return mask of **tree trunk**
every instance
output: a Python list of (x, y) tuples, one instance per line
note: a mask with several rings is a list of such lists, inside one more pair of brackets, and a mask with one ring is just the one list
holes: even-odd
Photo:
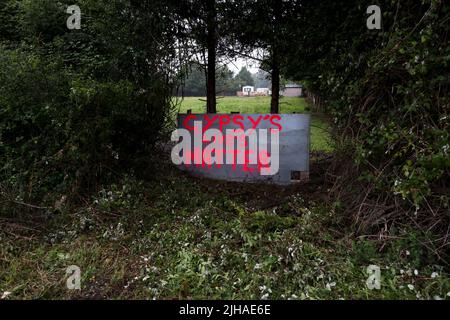
[(279, 39), (281, 33), (280, 30), (280, 24), (282, 20), (282, 10), (283, 0), (272, 0), (272, 7), (274, 16), (272, 37), (272, 59), (271, 63), (272, 71), (272, 90), (271, 113), (274, 114), (279, 114), (280, 85), (280, 61), (279, 57), (280, 47), (279, 49), (280, 44)]
[(206, 5), (208, 17), (207, 18), (207, 44), (208, 50), (207, 83), (207, 113), (217, 113), (216, 104), (216, 48), (217, 44), (216, 25), (216, 15), (215, 0), (207, 0)]
[(271, 113), (273, 114), (277, 114), (279, 113), (279, 109), (280, 87), (280, 68), (278, 59), (277, 55), (273, 49), (272, 56), (272, 90), (271, 109)]

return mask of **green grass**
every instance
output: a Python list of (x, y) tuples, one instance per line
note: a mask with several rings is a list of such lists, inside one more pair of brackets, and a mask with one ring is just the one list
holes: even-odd
[[(225, 97), (218, 99), (218, 113), (227, 114), (234, 112), (239, 112), (245, 114), (259, 114), (270, 113), (270, 97)], [(322, 151), (329, 152), (333, 151), (332, 142), (329, 132), (330, 128), (328, 122), (320, 115), (312, 114), (311, 133), (311, 151)], [(283, 97), (280, 101), (280, 113), (284, 114), (301, 113), (309, 113), (309, 106), (305, 99), (294, 97)], [(204, 113), (206, 109), (206, 105), (205, 98), (195, 97), (187, 97), (182, 100), (180, 98), (179, 113), (186, 113), (189, 109), (194, 113)]]
[[(217, 105), (218, 113), (225, 113), (238, 112), (248, 114), (253, 114), (270, 113), (270, 97), (225, 97), (221, 98), (218, 98)], [(305, 112), (305, 110), (308, 106), (305, 99), (293, 97), (282, 97), (280, 100), (280, 113), (289, 114), (296, 112), (297, 113)], [(200, 100), (206, 100), (206, 98), (194, 97), (185, 97), (181, 103), (180, 112), (185, 112), (190, 109), (194, 113), (203, 113), (206, 109), (206, 102)]]
[[(231, 184), (190, 178), (162, 164), (156, 173), (154, 182), (147, 182), (130, 177), (124, 179), (115, 185), (109, 185), (78, 208), (64, 208), (44, 225), (33, 225), (33, 231), (21, 222), (0, 228), (0, 297), (5, 292), (11, 292), (8, 299), (62, 299), (77, 298), (134, 299), (398, 299), (423, 299), (446, 298), (450, 288), (450, 280), (438, 263), (426, 256), (417, 234), (409, 229), (399, 232), (394, 240), (383, 244), (353, 237), (350, 231), (343, 228), (339, 214), (319, 200), (305, 199), (304, 188), (283, 189), (271, 186)], [(82, 291), (68, 291), (65, 286), (65, 269), (71, 265), (80, 266), (82, 273)], [(368, 277), (366, 270), (369, 265), (379, 265), (382, 271), (382, 290), (369, 290), (365, 284)], [(273, 204), (273, 198), (281, 201)]]

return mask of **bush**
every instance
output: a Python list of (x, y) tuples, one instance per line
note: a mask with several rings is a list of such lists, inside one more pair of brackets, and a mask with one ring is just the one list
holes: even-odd
[(0, 182), (19, 187), (20, 199), (43, 199), (49, 192), (67, 192), (69, 188), (83, 188), (87, 191), (98, 182), (99, 177), (107, 178), (109, 173), (120, 164), (128, 164), (130, 159), (137, 155), (146, 154), (151, 150), (164, 124), (165, 113), (158, 114), (162, 106), (168, 106), (164, 95), (155, 96), (155, 92), (160, 92), (165, 89), (155, 84), (152, 91), (144, 91), (137, 88), (129, 81), (101, 82), (74, 74), (58, 60), (49, 60), (22, 49), (8, 50), (4, 48), (0, 53), (0, 165), (1, 169)]
[(0, 29), (0, 196), (33, 203), (53, 203), (55, 197), (64, 193), (76, 197), (78, 191), (89, 192), (104, 180), (108, 180), (124, 169), (130, 169), (135, 160), (149, 156), (170, 118), (171, 104), (171, 94), (178, 81), (178, 71), (183, 62), (183, 55), (176, 50), (173, 34), (166, 32), (174, 26), (172, 4), (154, 2), (149, 0), (136, 2), (113, 0), (81, 0), (78, 4), (82, 9), (82, 30), (67, 30), (66, 25), (68, 2), (62, 1), (0, 0), (0, 16), (6, 25)]
[[(334, 193), (345, 206), (345, 214), (352, 217), (360, 232), (391, 232), (393, 224), (410, 224), (422, 231), (432, 231), (437, 238), (448, 244), (449, 205), (450, 157), (450, 98), (450, 51), (448, 18), (450, 7), (445, 1), (438, 0), (408, 1), (384, 1), (380, 4), (383, 15), (383, 30), (368, 30), (362, 16), (366, 7), (357, 1), (350, 1), (343, 4), (325, 4), (318, 6), (312, 1), (305, 0), (304, 5), (305, 16), (310, 20), (300, 29), (296, 47), (302, 48), (299, 57), (296, 50), (289, 54), (298, 56), (296, 64), (290, 65), (296, 78), (305, 79), (308, 89), (326, 101), (328, 111), (334, 118), (339, 149), (336, 157), (334, 177)], [(354, 162), (349, 164), (349, 157), (354, 158)], [(307, 36), (319, 29), (313, 37)]]

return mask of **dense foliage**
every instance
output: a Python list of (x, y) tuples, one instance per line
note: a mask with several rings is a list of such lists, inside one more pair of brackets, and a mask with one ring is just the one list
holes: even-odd
[(83, 10), (82, 30), (69, 31), (66, 26), (68, 4), (51, 0), (38, 1), (24, 0), (20, 1), (2, 0), (0, 15), (5, 23), (0, 31), (0, 165), (2, 184), (18, 188), (17, 199), (39, 197), (56, 188), (61, 192), (69, 188), (88, 187), (102, 177), (106, 177), (116, 165), (127, 163), (140, 155), (149, 154), (170, 113), (172, 91), (177, 82), (177, 71), (181, 62), (180, 53), (176, 51), (172, 36), (166, 32), (173, 27), (173, 22), (166, 13), (171, 12), (170, 4), (151, 1), (78, 1)]
[[(172, 94), (176, 91), (180, 78), (190, 74), (185, 83), (204, 81), (207, 85), (194, 88), (195, 94), (206, 91), (208, 110), (216, 111), (216, 93), (229, 93), (254, 80), (245, 69), (234, 78), (228, 69), (219, 67), (222, 58), (233, 58), (240, 54), (246, 56), (258, 47), (266, 53), (262, 67), (270, 72), (273, 87), (278, 88), (282, 77), (304, 81), (310, 91), (326, 103), (328, 112), (334, 118), (338, 137), (336, 169), (332, 174), (335, 184), (330, 192), (338, 207), (344, 206), (363, 230), (376, 225), (389, 230), (391, 221), (411, 221), (438, 235), (444, 243), (448, 242), (449, 206), (449, 68), (449, 6), (444, 0), (387, 0), (378, 2), (383, 14), (383, 30), (368, 30), (366, 25), (368, 1), (320, 2), (310, 0), (220, 1), (173, 1), (82, 0), (78, 3), (83, 9), (83, 29), (70, 31), (65, 27), (68, 3), (62, 1), (0, 0), (0, 180), (3, 188), (20, 201), (33, 198), (41, 201), (50, 190), (64, 191), (73, 188), (85, 190), (113, 172), (118, 165), (129, 170), (129, 163), (150, 153), (171, 115)], [(273, 89), (272, 112), (278, 112), (278, 89)], [(192, 68), (192, 62), (202, 65), (202, 70)]]
[[(368, 30), (366, 9), (373, 1), (261, 0), (76, 0), (82, 11), (82, 30), (70, 30), (66, 27), (68, 0), (0, 0), (0, 243), (0, 298), (177, 299), (444, 299), (450, 297), (449, 261), (450, 81), (450, 7), (446, 0), (378, 0), (383, 14), (382, 30)], [(267, 113), (270, 99), (272, 113), (312, 112), (311, 183), (287, 188), (272, 185), (227, 183), (189, 177), (160, 157), (168, 155), (166, 130), (175, 119), (174, 111)], [(301, 98), (283, 98), (279, 105), (278, 92), (286, 78), (303, 83), (316, 108)], [(225, 65), (238, 56), (245, 57), (258, 55), (263, 70), (254, 76), (244, 68), (235, 76)], [(232, 94), (249, 84), (273, 88), (273, 97), (215, 97)], [(82, 290), (67, 290), (63, 272), (70, 264), (82, 269)], [(367, 289), (367, 266), (380, 266), (382, 277), (381, 290)], [(188, 98), (174, 109), (174, 95), (179, 92), (208, 99)], [(334, 120), (334, 144), (328, 144), (328, 118), (324, 111)]]
[[(413, 1), (380, 1), (383, 17), (383, 30), (367, 30), (365, 22), (365, 10), (369, 4), (354, 1), (320, 4), (315, 1), (304, 1), (304, 13), (299, 20), (301, 27), (293, 38), (297, 40), (290, 53), (291, 61), (287, 66), (287, 73), (307, 81), (310, 90), (327, 102), (329, 112), (334, 116), (344, 155), (352, 154), (357, 166), (349, 165), (347, 160), (338, 162), (339, 171), (336, 192), (348, 205), (347, 209), (363, 227), (378, 225), (383, 226), (394, 218), (398, 221), (410, 221), (410, 217), (419, 225), (425, 225), (424, 230), (438, 232), (446, 243), (449, 219), (450, 137), (449, 117), (450, 53), (449, 33), (450, 27), (450, 7), (446, 1), (433, 0)], [(345, 166), (349, 171), (341, 170)]]

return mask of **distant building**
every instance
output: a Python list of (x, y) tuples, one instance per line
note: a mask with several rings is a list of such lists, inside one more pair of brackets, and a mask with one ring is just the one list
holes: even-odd
[(244, 86), (241, 91), (236, 92), (237, 96), (242, 97), (248, 96), (249, 97), (258, 97), (270, 96), (272, 95), (272, 91), (268, 88), (257, 88), (256, 90), (254, 86)]
[(251, 95), (254, 91), (255, 93), (255, 87), (253, 86), (244, 86), (242, 90), (242, 91), (244, 94), (245, 95)]
[(256, 92), (259, 94), (263, 94), (267, 96), (271, 94), (271, 90), (268, 88), (257, 88)]
[(237, 92), (237, 96), (243, 97), (246, 96), (254, 97), (261, 96), (269, 96), (273, 93), (272, 92), (269, 88), (257, 88), (256, 91), (254, 86), (244, 86), (242, 90)]
[(282, 95), (286, 97), (302, 97), (303, 95), (303, 86), (298, 84), (292, 83), (291, 84), (287, 84), (282, 92)]

